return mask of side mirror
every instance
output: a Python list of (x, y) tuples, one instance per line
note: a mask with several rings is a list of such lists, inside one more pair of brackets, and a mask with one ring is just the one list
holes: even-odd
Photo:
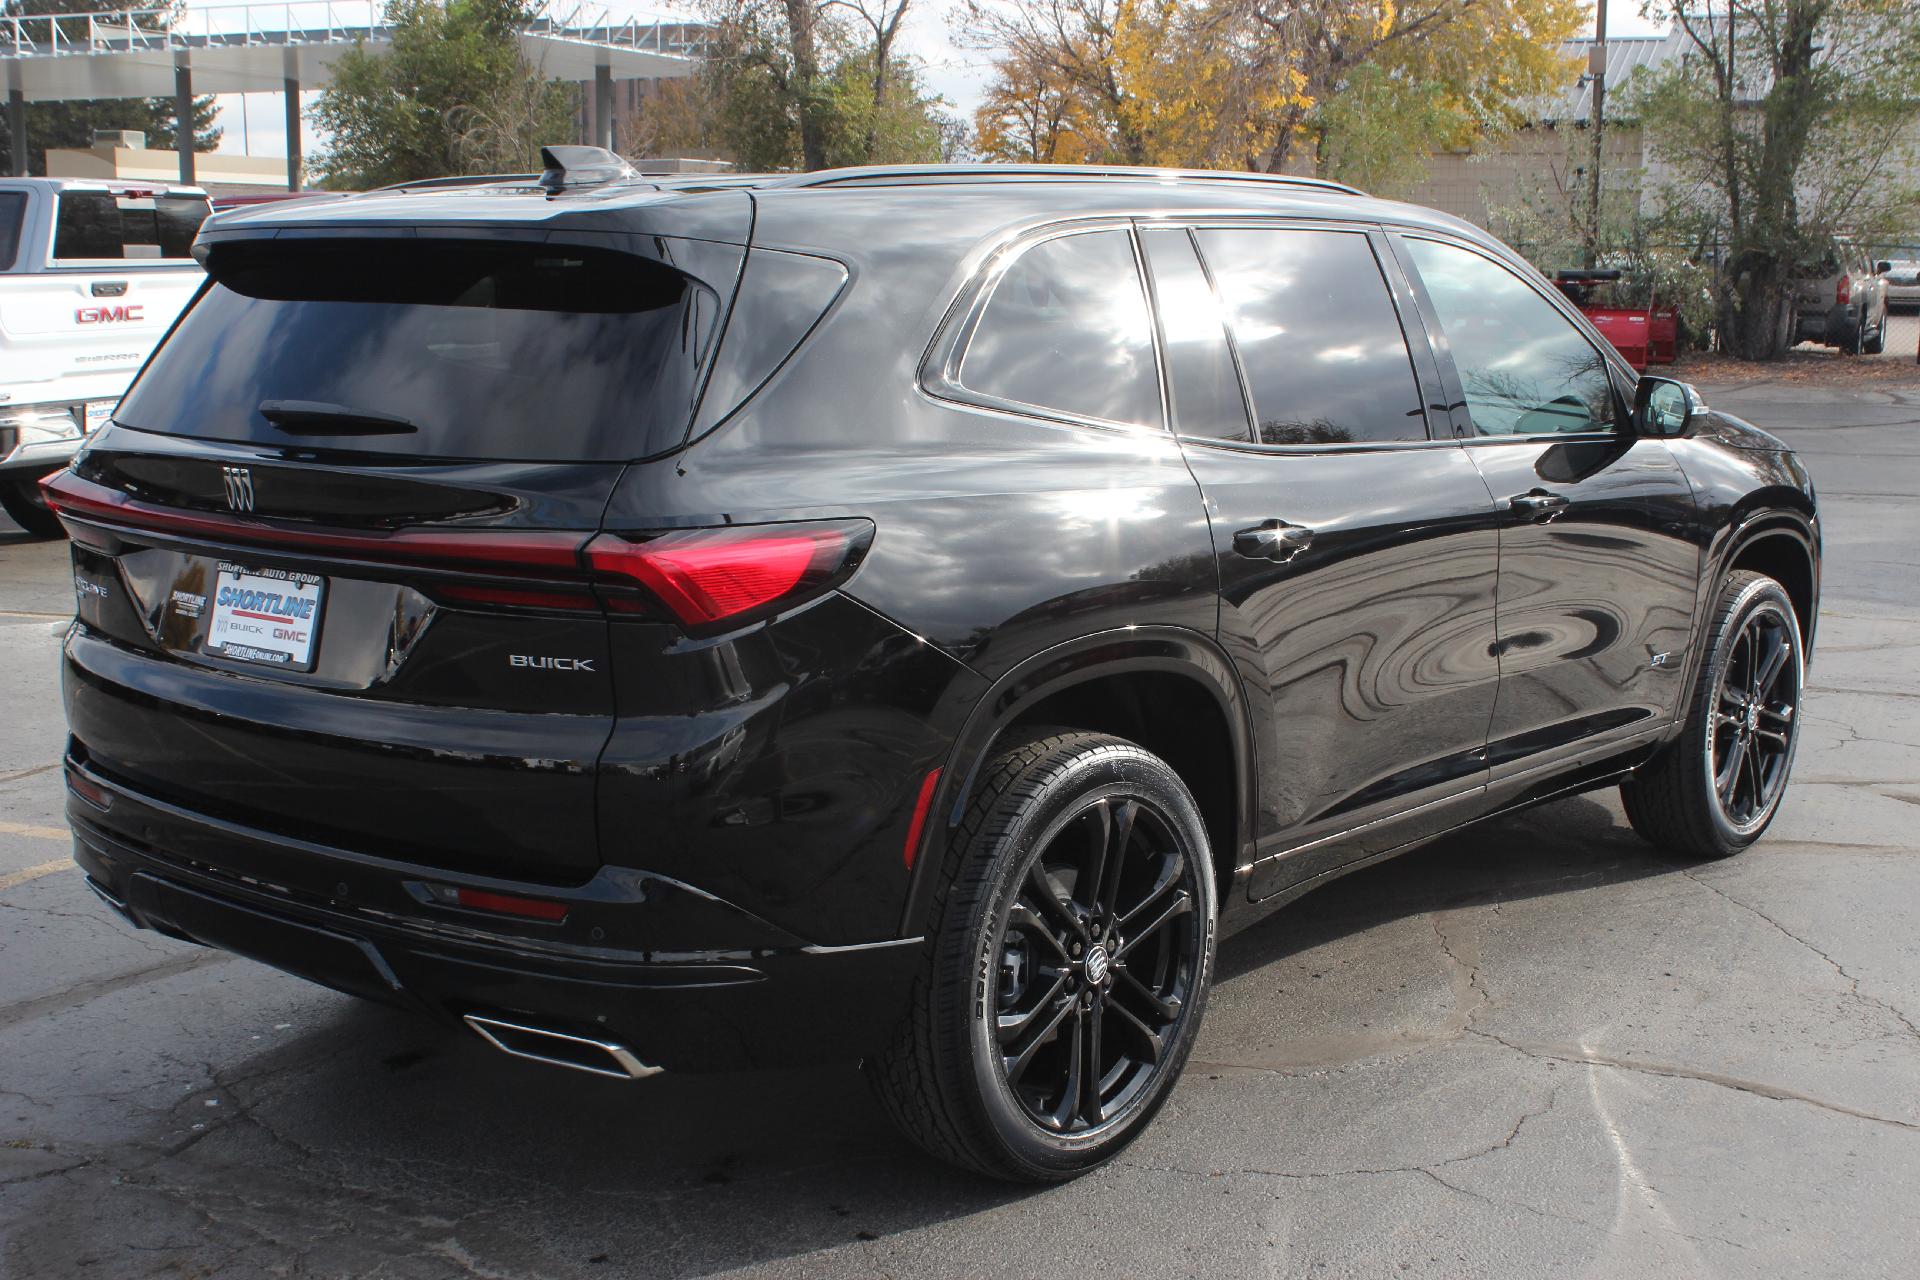
[(1884, 259), (1875, 263), (1875, 274), (1885, 275), (1892, 271), (1892, 262)]
[(1671, 379), (1644, 375), (1637, 385), (1633, 421), (1635, 434), (1646, 437), (1669, 438), (1684, 435), (1704, 407), (1690, 385)]

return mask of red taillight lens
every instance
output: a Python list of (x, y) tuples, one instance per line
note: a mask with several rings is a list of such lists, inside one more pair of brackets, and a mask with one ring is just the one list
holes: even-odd
[(1837, 284), (1835, 298), (1836, 304), (1841, 305), (1847, 304), (1850, 300), (1850, 292), (1851, 286), (1850, 275), (1842, 274)]
[(748, 526), (669, 533), (638, 543), (609, 533), (598, 536), (585, 549), (589, 565), (597, 575), (639, 583), (685, 626), (698, 629), (723, 622), (734, 625), (787, 608), (846, 579), (871, 541), (872, 525), (862, 520), (762, 526)]

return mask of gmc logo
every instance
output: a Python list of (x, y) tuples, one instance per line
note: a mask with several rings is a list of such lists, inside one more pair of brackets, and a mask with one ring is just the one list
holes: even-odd
[(83, 307), (76, 310), (76, 323), (82, 325), (109, 323), (140, 322), (143, 318), (143, 306), (136, 304), (105, 307)]

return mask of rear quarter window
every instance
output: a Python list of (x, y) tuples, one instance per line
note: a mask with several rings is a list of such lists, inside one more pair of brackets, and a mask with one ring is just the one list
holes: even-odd
[(15, 264), (24, 223), (26, 195), (23, 191), (0, 192), (0, 271), (11, 269)]
[(958, 383), (976, 399), (1075, 417), (1131, 424), (1158, 425), (1161, 420), (1151, 321), (1128, 231), (1116, 229), (1063, 235), (1034, 244), (1023, 251), (995, 282), (959, 363)]

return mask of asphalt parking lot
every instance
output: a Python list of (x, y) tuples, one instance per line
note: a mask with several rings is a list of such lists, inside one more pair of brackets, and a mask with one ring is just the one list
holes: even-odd
[(1611, 792), (1560, 802), (1353, 876), (1228, 941), (1194, 1064), (1157, 1124), (1115, 1165), (1067, 1187), (1036, 1191), (992, 1185), (929, 1162), (892, 1135), (854, 1069), (617, 1084), (511, 1061), (468, 1037), (318, 989), (255, 964), (127, 929), (93, 900), (66, 859), (56, 632), (71, 605), (64, 546), (0, 537), (0, 1276), (517, 1277), (744, 1273), (794, 1275), (1914, 1276), (1920, 1248), (1920, 553), (1920, 379), (1837, 391), (1760, 378), (1706, 390), (1711, 401), (1777, 431), (1803, 452), (1819, 485), (1827, 536), (1825, 595), (1795, 783), (1768, 838), (1732, 863), (1682, 868), (1658, 860), (1626, 827)]

